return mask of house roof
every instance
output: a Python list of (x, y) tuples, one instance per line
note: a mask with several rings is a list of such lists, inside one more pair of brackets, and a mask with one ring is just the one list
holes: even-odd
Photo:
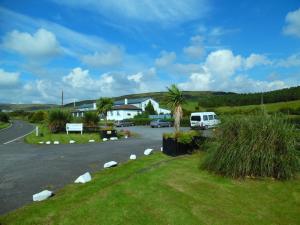
[(120, 106), (115, 106), (111, 109), (114, 110), (136, 110), (141, 111), (141, 109), (133, 105), (118, 105)]
[(89, 104), (83, 104), (75, 108), (81, 109), (86, 108), (94, 108), (94, 107), (93, 103)]
[[(147, 100), (151, 98), (150, 97), (146, 97), (144, 98), (128, 99), (127, 102), (127, 104), (137, 104)], [(114, 102), (114, 105), (123, 105), (125, 104), (125, 100), (123, 99), (124, 100), (119, 100)]]

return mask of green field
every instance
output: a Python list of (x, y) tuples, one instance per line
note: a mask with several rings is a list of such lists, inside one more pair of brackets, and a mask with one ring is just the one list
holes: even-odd
[(70, 140), (73, 140), (77, 142), (75, 143), (88, 143), (88, 141), (92, 139), (96, 142), (100, 142), (101, 141), (99, 133), (83, 133), (83, 135), (82, 136), (79, 132), (73, 133), (75, 132), (68, 133), (70, 134), (63, 133), (59, 133), (55, 134), (51, 133), (50, 132), (47, 126), (40, 124), (38, 124), (39, 130), (39, 136), (36, 136), (36, 133), (34, 132), (27, 136), (25, 138), (26, 143), (33, 144), (37, 144), (41, 141), (45, 141), (43, 142), (49, 141), (53, 142), (54, 141), (58, 141), (62, 144), (68, 144)]
[(249, 224), (300, 224), (300, 178), (285, 182), (268, 179), (257, 179), (235, 180), (214, 175), (199, 169), (199, 164), (205, 153), (172, 158), (159, 153), (132, 161), (115, 168), (105, 170), (92, 175), (94, 179), (89, 183), (83, 185), (71, 184), (56, 193), (54, 197), (46, 201), (32, 204), (0, 217), (0, 224), (4, 225), (9, 224), (86, 224), (104, 224), (176, 224), (180, 225), (185, 224), (223, 224), (241, 224), (245, 225)]
[(8, 123), (0, 122), (0, 130), (6, 128), (10, 126), (10, 123)]

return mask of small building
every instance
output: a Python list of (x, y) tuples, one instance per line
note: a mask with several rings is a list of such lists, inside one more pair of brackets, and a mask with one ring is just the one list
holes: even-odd
[(97, 106), (96, 103), (92, 103), (90, 104), (84, 104), (80, 106), (76, 107), (76, 109), (71, 112), (73, 117), (82, 117), (84, 116), (84, 112), (91, 111), (95, 111), (97, 110)]

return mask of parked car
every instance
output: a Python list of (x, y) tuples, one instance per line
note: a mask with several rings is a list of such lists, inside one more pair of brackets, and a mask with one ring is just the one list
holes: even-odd
[(130, 121), (123, 120), (121, 121), (117, 121), (113, 124), (117, 127), (121, 127), (134, 126), (135, 124), (134, 123)]
[(150, 125), (152, 128), (157, 127), (157, 128), (162, 127), (171, 127), (172, 125), (173, 124), (169, 121), (164, 120), (160, 119), (156, 120), (154, 120), (150, 122)]
[(216, 127), (220, 122), (220, 121), (217, 115), (213, 112), (193, 112), (195, 113), (191, 113), (190, 120), (190, 125), (192, 129), (200, 128), (201, 129), (206, 129)]

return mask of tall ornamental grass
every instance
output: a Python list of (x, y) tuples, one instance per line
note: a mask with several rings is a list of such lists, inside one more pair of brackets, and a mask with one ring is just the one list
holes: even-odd
[(272, 177), (278, 179), (289, 179), (293, 177), (299, 168), (299, 164), (296, 152), (296, 131), (294, 127), (284, 119), (277, 115), (272, 115), (261, 114), (257, 115), (230, 118), (222, 124), (218, 133), (215, 142), (208, 143), (208, 153), (202, 165), (203, 168), (225, 176), (236, 178), (243, 178), (247, 176), (256, 177)]
[(49, 126), (50, 131), (53, 133), (62, 132), (60, 131), (65, 131), (65, 127), (66, 123), (70, 122), (71, 120), (71, 116), (70, 112), (57, 109), (49, 112), (48, 120)]

